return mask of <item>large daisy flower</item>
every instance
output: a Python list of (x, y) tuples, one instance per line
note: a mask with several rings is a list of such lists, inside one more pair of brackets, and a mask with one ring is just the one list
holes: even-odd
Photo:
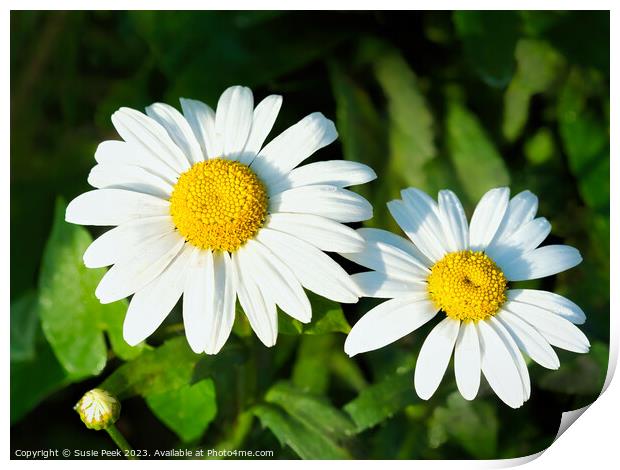
[(365, 250), (343, 256), (375, 271), (353, 275), (364, 296), (391, 299), (371, 310), (356, 323), (345, 342), (345, 350), (350, 356), (380, 348), (405, 336), (431, 320), (440, 312), (442, 319), (432, 330), (422, 345), (415, 368), (414, 383), (417, 394), (423, 399), (429, 399), (436, 390), (454, 353), (454, 369), (458, 388), (463, 397), (471, 401), (478, 393), (481, 372), (500, 399), (513, 408), (520, 407), (530, 396), (528, 369), (520, 350), (543, 367), (557, 369), (560, 362), (552, 346), (584, 354), (589, 348), (588, 338), (574, 325), (585, 322), (585, 315), (577, 305), (562, 296), (547, 291), (512, 288), (508, 283), (546, 277), (566, 270), (580, 263), (582, 259), (577, 249), (563, 245), (539, 246), (551, 231), (551, 224), (543, 217), (535, 218), (538, 205), (537, 197), (529, 191), (521, 192), (509, 200), (509, 188), (495, 188), (486, 193), (478, 203), (469, 226), (461, 203), (453, 192), (445, 190), (439, 192), (438, 204), (424, 192), (410, 187), (401, 192), (402, 199), (388, 202), (389, 211), (411, 241), (383, 230), (364, 228), (357, 231), (366, 241)]
[(114, 113), (111, 120), (123, 140), (101, 142), (95, 154), (96, 163), (87, 180), (96, 189), (76, 197), (66, 209), (66, 221), (82, 225), (117, 226), (96, 239), (83, 255), (86, 266), (92, 268), (112, 265), (94, 292), (103, 304), (132, 296), (124, 323), (124, 339), (134, 346), (154, 332), (183, 295), (183, 319), (188, 342), (195, 352), (217, 353), (226, 342), (233, 324), (237, 298), (258, 338), (267, 346), (275, 345), (278, 329), (276, 305), (289, 315), (305, 323), (311, 320), (311, 305), (303, 288), (338, 302), (357, 302), (360, 291), (345, 271), (323, 251), (357, 251), (363, 248), (363, 238), (342, 223), (363, 221), (372, 217), (372, 207), (363, 197), (343, 188), (373, 180), (377, 175), (366, 165), (344, 161), (322, 161), (297, 167), (313, 153), (337, 139), (335, 124), (320, 113), (310, 114), (263, 146), (280, 110), (282, 98), (272, 94), (254, 107), (253, 93), (248, 88), (237, 86), (227, 89), (220, 97), (216, 111), (200, 101), (181, 99), (182, 114), (173, 107), (159, 102), (146, 108), (146, 114), (124, 107)]

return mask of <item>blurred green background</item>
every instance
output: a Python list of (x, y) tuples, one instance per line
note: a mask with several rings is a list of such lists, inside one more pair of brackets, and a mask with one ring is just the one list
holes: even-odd
[[(600, 12), (13, 12), (11, 23), (11, 449), (67, 448), (100, 449), (114, 447), (105, 433), (86, 430), (72, 407), (85, 391), (102, 383), (124, 399), (119, 428), (136, 449), (206, 448), (275, 450), (274, 458), (499, 458), (523, 456), (545, 449), (556, 434), (561, 412), (591, 403), (601, 390), (607, 367), (609, 315), (609, 13)], [(540, 196), (540, 213), (554, 224), (548, 243), (567, 243), (580, 249), (585, 261), (573, 270), (528, 285), (564, 294), (582, 307), (589, 318), (583, 327), (593, 346), (588, 356), (559, 352), (563, 367), (555, 372), (531, 364), (532, 397), (520, 410), (509, 409), (484, 385), (474, 403), (459, 398), (451, 366), (435, 396), (426, 403), (416, 397), (411, 376), (420, 345), (431, 325), (382, 350), (348, 359), (343, 352), (344, 333), (376, 302), (368, 299), (345, 307), (313, 297), (315, 320), (307, 327), (281, 316), (279, 343), (269, 350), (259, 343), (240, 314), (228, 345), (217, 357), (197, 356), (188, 351), (177, 310), (148, 342), (133, 349), (124, 344), (120, 333), (126, 302), (100, 306), (93, 293), (103, 270), (85, 270), (80, 257), (93, 236), (102, 233), (63, 223), (64, 203), (89, 188), (86, 179), (99, 141), (117, 138), (109, 117), (120, 105), (140, 109), (157, 100), (178, 106), (178, 97), (198, 98), (214, 106), (221, 91), (234, 83), (251, 86), (258, 100), (272, 92), (284, 95), (284, 105), (272, 136), (316, 110), (335, 120), (341, 140), (316, 154), (315, 159), (343, 158), (367, 163), (377, 171), (378, 180), (357, 189), (373, 203), (376, 215), (369, 225), (398, 231), (384, 204), (411, 184), (433, 193), (444, 187), (458, 192), (470, 214), (477, 199), (492, 186), (510, 185), (514, 193), (528, 188)]]

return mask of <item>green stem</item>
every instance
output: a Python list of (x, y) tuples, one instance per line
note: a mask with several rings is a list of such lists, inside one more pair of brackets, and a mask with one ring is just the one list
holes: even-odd
[(125, 457), (130, 460), (138, 460), (133, 450), (125, 438), (120, 432), (114, 424), (112, 424), (105, 429), (120, 450), (122, 450)]

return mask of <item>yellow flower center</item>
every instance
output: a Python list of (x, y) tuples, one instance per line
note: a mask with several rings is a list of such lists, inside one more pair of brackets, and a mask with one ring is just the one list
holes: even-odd
[(264, 223), (267, 213), (267, 193), (262, 183), (249, 167), (238, 162), (218, 158), (197, 163), (180, 176), (173, 190), (170, 201), (170, 211), (176, 227), (189, 243), (202, 249), (221, 250), (233, 252), (250, 239), (254, 237)]
[(436, 307), (441, 309), (451, 318), (461, 320), (483, 320), (497, 313), (502, 304), (506, 301), (506, 291), (507, 281), (503, 273), (493, 261), (485, 253), (466, 250), (447, 254), (431, 268), (431, 273), (428, 277), (428, 290), (432, 300)]

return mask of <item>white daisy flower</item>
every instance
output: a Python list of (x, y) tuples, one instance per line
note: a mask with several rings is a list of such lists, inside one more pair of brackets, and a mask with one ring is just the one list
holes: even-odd
[(114, 113), (111, 120), (123, 140), (101, 142), (95, 154), (96, 163), (87, 180), (96, 189), (78, 196), (67, 207), (66, 220), (76, 224), (114, 227), (93, 242), (84, 254), (85, 265), (92, 268), (113, 265), (100, 282), (95, 295), (105, 304), (133, 295), (124, 322), (124, 338), (134, 346), (154, 332), (183, 295), (183, 320), (188, 341), (194, 352), (218, 353), (231, 333), (237, 297), (259, 339), (267, 346), (275, 345), (278, 329), (276, 305), (293, 318), (309, 323), (312, 309), (304, 288), (338, 302), (357, 302), (360, 292), (346, 272), (324, 252), (360, 251), (363, 247), (362, 237), (342, 223), (363, 221), (372, 217), (372, 207), (364, 198), (344, 188), (373, 180), (376, 176), (370, 167), (350, 161), (322, 161), (297, 167), (313, 153), (337, 139), (335, 124), (320, 113), (312, 113), (263, 146), (280, 110), (282, 97), (270, 95), (254, 107), (253, 95), (249, 88), (234, 86), (223, 92), (215, 111), (200, 101), (181, 99), (183, 114), (167, 104), (157, 103), (146, 108), (146, 114), (124, 107)]
[(391, 214), (411, 241), (383, 230), (364, 228), (357, 231), (366, 241), (365, 250), (343, 256), (375, 271), (353, 275), (365, 296), (391, 299), (371, 310), (356, 323), (345, 342), (345, 350), (350, 356), (383, 347), (407, 335), (431, 320), (441, 310), (443, 319), (431, 331), (420, 350), (414, 376), (415, 391), (423, 399), (429, 399), (436, 390), (454, 353), (454, 369), (458, 388), (463, 397), (471, 401), (478, 393), (481, 372), (500, 399), (513, 408), (520, 407), (530, 396), (530, 381), (526, 364), (520, 350), (544, 367), (556, 370), (560, 365), (552, 346), (583, 354), (589, 350), (588, 338), (574, 325), (585, 322), (585, 314), (577, 305), (562, 296), (546, 291), (509, 288), (509, 282), (536, 279), (562, 272), (580, 263), (582, 259), (577, 249), (563, 245), (539, 246), (551, 231), (551, 224), (543, 217), (535, 218), (539, 199), (529, 191), (520, 192), (509, 201), (509, 188), (495, 188), (486, 193), (477, 205), (469, 226), (461, 203), (453, 191), (440, 191), (438, 204), (424, 192), (411, 188), (401, 191), (402, 199), (387, 203)]

